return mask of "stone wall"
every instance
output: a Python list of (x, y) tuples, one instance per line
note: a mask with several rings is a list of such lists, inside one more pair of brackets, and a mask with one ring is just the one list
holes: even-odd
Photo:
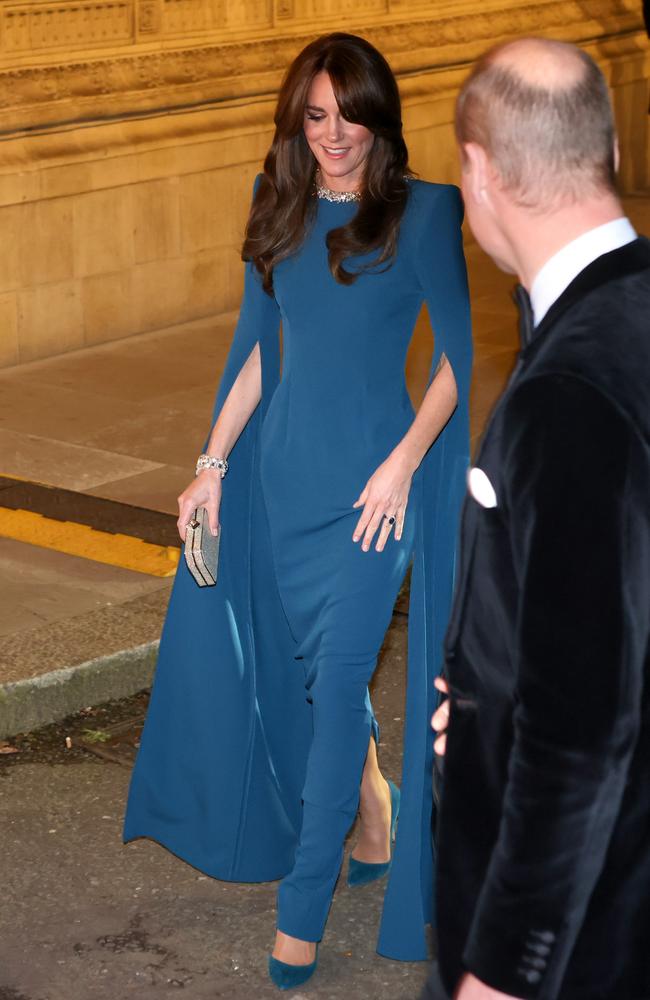
[(523, 34), (542, 34), (582, 44), (601, 62), (613, 89), (622, 147), (621, 185), (627, 191), (650, 186), (648, 103), (650, 57), (637, 0), (540, 0), (535, 4), (479, 0), (91, 0), (0, 0), (0, 366), (11, 365), (236, 308), (243, 275), (238, 253), (253, 180), (271, 138), (274, 95), (288, 61), (315, 35), (339, 28), (363, 34), (385, 53), (399, 77), (412, 164), (424, 179), (451, 180), (458, 178), (452, 123), (454, 94), (475, 57), (494, 41)]

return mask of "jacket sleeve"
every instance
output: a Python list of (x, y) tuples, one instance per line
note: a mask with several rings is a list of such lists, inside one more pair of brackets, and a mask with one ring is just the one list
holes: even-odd
[(510, 758), (499, 832), (464, 953), (465, 966), (485, 983), (507, 994), (527, 1000), (556, 999), (616, 824), (639, 731), (650, 602), (648, 571), (650, 552), (648, 448), (626, 416), (595, 387), (574, 376), (544, 375), (522, 384), (510, 400), (505, 416), (505, 503), (520, 592), (515, 650), (517, 676), (513, 747)]

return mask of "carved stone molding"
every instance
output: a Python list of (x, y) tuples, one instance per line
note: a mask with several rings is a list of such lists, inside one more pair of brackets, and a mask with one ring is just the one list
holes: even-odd
[(33, 53), (55, 49), (63, 49), (79, 45), (81, 39), (85, 46), (106, 46), (113, 43), (132, 39), (132, 0), (90, 0), (90, 2), (65, 2), (30, 4), (10, 4), (2, 6), (2, 56), (5, 61), (19, 53)]
[[(0, 59), (0, 134), (40, 131), (83, 122), (98, 122), (248, 98), (260, 99), (273, 93), (288, 62), (319, 31), (333, 30), (332, 11), (346, 8), (370, 17), (368, 25), (346, 23), (345, 28), (363, 34), (383, 51), (400, 77), (469, 64), (492, 41), (524, 33), (547, 34), (577, 42), (616, 40), (617, 49), (639, 50), (640, 6), (630, 0), (543, 0), (539, 3), (496, 7), (494, 1), (446, 4), (435, 17), (429, 0), (407, 20), (400, 0), (391, 0), (392, 22), (372, 23), (372, 18), (389, 0), (242, 0), (229, 5), (226, 0), (84, 0), (18, 4), (0, 1), (2, 24)], [(110, 55), (99, 52), (82, 61), (70, 53), (64, 61), (52, 53), (50, 65), (3, 65), (25, 52), (49, 53), (55, 47), (69, 47), (84, 36), (83, 48), (110, 48)], [(264, 37), (248, 40), (222, 38), (234, 10), (249, 25), (283, 21)], [(190, 47), (160, 47), (151, 52), (151, 40), (182, 31), (207, 39)], [(307, 32), (293, 25), (295, 18), (303, 18), (308, 6), (317, 21)]]
[(161, 7), (160, 0), (141, 0), (138, 9), (138, 31), (140, 35), (159, 34), (161, 23)]

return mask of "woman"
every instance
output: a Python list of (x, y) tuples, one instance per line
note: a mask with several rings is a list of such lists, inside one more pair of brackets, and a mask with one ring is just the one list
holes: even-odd
[[(214, 426), (205, 451), (212, 459), (179, 498), (180, 537), (196, 505), (208, 508), (212, 531), (223, 525), (218, 585), (199, 591), (183, 567), (178, 573), (163, 635), (151, 705), (130, 792), (125, 837), (152, 836), (203, 871), (222, 879), (259, 881), (279, 878), (277, 935), (269, 972), (281, 989), (297, 985), (312, 974), (343, 852), (344, 839), (359, 808), (360, 832), (348, 878), (356, 886), (386, 873), (400, 797), (378, 771), (375, 723), (366, 691), (405, 571), (413, 558), (405, 753), (401, 817), (379, 946), (382, 953), (405, 959), (426, 957), (423, 925), (431, 919), (431, 756), (428, 721), (433, 705), (433, 682), (450, 599), (454, 542), (468, 449), (467, 403), (471, 348), (459, 194), (454, 187), (416, 182), (409, 173), (396, 81), (383, 57), (360, 37), (334, 33), (307, 46), (290, 68), (277, 101), (275, 137), (255, 189), (242, 256), (248, 261), (242, 310), (216, 404)], [(425, 299), (435, 329), (434, 375), (416, 417), (404, 381), (404, 361), (415, 321)], [(279, 324), (283, 331), (282, 376), (279, 372)]]

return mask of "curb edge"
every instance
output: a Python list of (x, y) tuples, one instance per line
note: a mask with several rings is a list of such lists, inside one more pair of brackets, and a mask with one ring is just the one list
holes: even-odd
[(27, 679), (0, 685), (0, 739), (8, 737), (55, 722), (87, 706), (129, 696), (151, 685), (157, 657), (159, 639), (153, 641)]

